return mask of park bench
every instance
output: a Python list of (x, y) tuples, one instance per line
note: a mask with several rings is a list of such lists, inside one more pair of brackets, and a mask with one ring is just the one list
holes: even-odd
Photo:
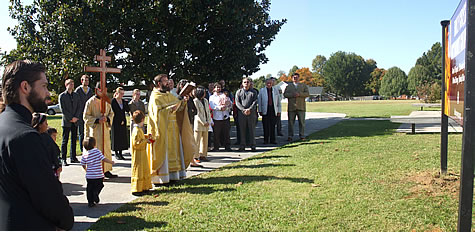
[(411, 124), (412, 134), (415, 134), (415, 125), (418, 124), (427, 124), (440, 123), (441, 121), (441, 117), (431, 116), (391, 116), (390, 121), (396, 123), (398, 123)]
[(421, 109), (422, 112), (423, 110), (424, 107), (429, 108), (434, 108), (439, 107), (440, 109), (441, 105), (440, 103), (415, 103), (411, 105), (413, 106), (422, 108)]

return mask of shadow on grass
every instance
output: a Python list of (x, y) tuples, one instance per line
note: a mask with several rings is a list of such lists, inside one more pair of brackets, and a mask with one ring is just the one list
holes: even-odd
[(216, 188), (200, 185), (213, 185), (246, 184), (256, 182), (266, 181), (273, 180), (284, 180), (293, 182), (298, 183), (314, 183), (314, 180), (306, 178), (292, 178), (288, 177), (266, 176), (262, 176), (251, 175), (247, 176), (239, 176), (219, 177), (215, 177), (205, 178), (205, 177), (185, 179), (185, 180), (171, 184), (166, 187), (165, 186), (154, 190), (149, 194), (176, 193), (181, 193), (204, 194), (210, 194), (216, 192), (222, 192), (235, 191), (235, 188)]
[[(346, 120), (340, 122), (334, 126), (330, 127), (318, 132), (314, 133), (308, 137), (309, 139), (316, 140), (329, 140), (334, 138), (349, 137), (368, 137), (388, 135), (393, 134), (400, 125), (392, 123), (388, 120), (377, 120), (373, 121), (359, 120)], [(301, 143), (303, 144), (307, 142)]]
[(284, 167), (297, 166), (293, 164), (275, 164), (269, 163), (271, 164), (265, 164), (249, 165), (245, 165), (227, 166), (226, 166), (221, 169), (230, 169), (247, 168), (253, 169), (260, 168), (277, 167)]
[[(211, 194), (217, 192), (228, 192), (235, 191), (235, 189), (233, 188), (219, 188), (219, 189), (211, 187), (194, 187), (188, 186), (185, 188), (172, 188), (174, 187), (169, 188), (157, 189), (152, 192), (152, 193), (159, 194), (159, 195), (165, 193), (184, 193), (195, 194), (206, 195)], [(176, 186), (180, 186), (178, 185), (173, 185)]]
[[(170, 203), (169, 202), (163, 201), (135, 201), (126, 204), (122, 206), (114, 212), (122, 213), (120, 212), (132, 212), (137, 210), (142, 209), (141, 205), (154, 206), (166, 206)], [(143, 195), (145, 196), (152, 196), (156, 194), (156, 191), (150, 191), (146, 194)]]
[(105, 217), (100, 219), (100, 225), (96, 224), (88, 228), (91, 230), (105, 230), (109, 231), (138, 230), (146, 230), (144, 229), (152, 230), (166, 226), (168, 224), (167, 222), (159, 221), (154, 222), (146, 221), (144, 219), (134, 216), (111, 216)]
[(272, 155), (268, 156), (256, 157), (251, 157), (246, 160), (257, 160), (270, 159), (283, 158), (287, 158), (292, 156), (286, 155)]

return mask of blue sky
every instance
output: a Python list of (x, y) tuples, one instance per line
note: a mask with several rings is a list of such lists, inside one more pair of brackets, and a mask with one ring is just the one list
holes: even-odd
[[(261, 70), (251, 76), (255, 78), (268, 74), (275, 76), (280, 69), (287, 72), (296, 64), (299, 68), (311, 66), (312, 59), (317, 55), (323, 55), (328, 58), (333, 53), (338, 51), (353, 52), (367, 59), (374, 59), (377, 63), (378, 67), (387, 69), (394, 66), (399, 67), (407, 73), (414, 65), (416, 60), (436, 42), (441, 41), (441, 30), (440, 21), (450, 19), (461, 0), (333, 0), (272, 0), (270, 14), (272, 19), (280, 19), (284, 18), (288, 20), (265, 53), (269, 59), (268, 63), (260, 66)], [(8, 51), (16, 46), (14, 39), (7, 33), (7, 26), (14, 26), (15, 22), (9, 16), (8, 9), (9, 1), (3, 0), (0, 3), (0, 47), (2, 51)]]

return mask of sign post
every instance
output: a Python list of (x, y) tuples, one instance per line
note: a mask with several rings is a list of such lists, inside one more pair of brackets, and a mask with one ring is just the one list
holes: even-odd
[(441, 21), (442, 29), (442, 48), (443, 52), (442, 59), (442, 70), (444, 79), (442, 80), (441, 103), (442, 108), (441, 113), (441, 151), (440, 149), (441, 172), (440, 170), (441, 175), (445, 175), (447, 172), (447, 154), (448, 148), (447, 150), (448, 140), (448, 117), (445, 113), (446, 103), (446, 87), (445, 78), (447, 74), (446, 71), (446, 56), (448, 51), (446, 42), (448, 33), (447, 32), (450, 21), (446, 20)]
[[(464, 93), (463, 97), (464, 101), (463, 116), (463, 131), (462, 154), (460, 189), (458, 217), (458, 223), (457, 227), (458, 231), (471, 231), (474, 175), (473, 158), (475, 151), (475, 124), (475, 38), (475, 0), (462, 0), (459, 5), (451, 21), (450, 29), (452, 29), (451, 33), (449, 37), (454, 37), (453, 45), (448, 54), (455, 56), (455, 62), (451, 61), (452, 73), (464, 68), (463, 74), (457, 79), (452, 76), (452, 82), (459, 81), (464, 81)], [(457, 55), (463, 54), (463, 59)], [(450, 54), (450, 52), (454, 52), (454, 54)]]

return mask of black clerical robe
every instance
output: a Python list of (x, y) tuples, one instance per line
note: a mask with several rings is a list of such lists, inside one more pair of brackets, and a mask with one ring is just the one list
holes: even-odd
[(16, 104), (9, 104), (0, 116), (0, 231), (13, 230), (49, 230), (53, 231), (57, 229), (70, 230), (74, 222), (74, 215), (68, 200), (64, 195), (61, 184), (54, 175), (48, 155), (39, 133), (30, 126), (32, 117), (30, 111), (22, 105)]

